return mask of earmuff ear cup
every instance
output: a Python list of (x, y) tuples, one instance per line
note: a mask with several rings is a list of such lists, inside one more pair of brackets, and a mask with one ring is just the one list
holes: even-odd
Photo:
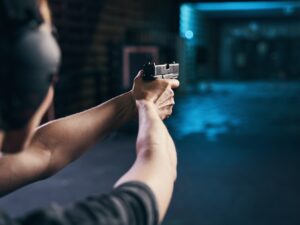
[(40, 27), (37, 29), (28, 29), (17, 35), (14, 42), (10, 56), (7, 83), (5, 100), (6, 104), (2, 110), (2, 120), (6, 121), (10, 129), (17, 129), (25, 126), (36, 111), (45, 97), (51, 83), (53, 75), (57, 73), (59, 67), (61, 55), (58, 45), (56, 41), (50, 32), (46, 31)]

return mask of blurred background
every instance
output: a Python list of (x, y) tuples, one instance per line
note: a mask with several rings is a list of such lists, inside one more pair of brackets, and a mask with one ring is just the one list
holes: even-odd
[[(72, 114), (94, 106), (114, 96), (130, 89), (134, 77), (143, 64), (151, 60), (160, 63), (179, 62), (181, 67), (180, 78), (181, 86), (176, 95), (177, 103), (172, 117), (166, 123), (177, 145), (179, 162), (178, 176), (172, 204), (163, 225), (283, 225), (300, 225), (300, 197), (300, 115), (300, 1), (231, 1), (135, 0), (50, 0), (54, 21), (57, 27), (63, 55), (63, 61), (53, 109), (57, 118)], [(118, 177), (128, 169), (134, 159), (136, 124), (130, 123), (95, 146), (83, 157), (52, 178), (24, 188), (0, 200), (0, 207), (16, 216), (21, 215), (38, 207), (45, 207), (54, 202), (65, 205), (92, 194), (109, 191)]]

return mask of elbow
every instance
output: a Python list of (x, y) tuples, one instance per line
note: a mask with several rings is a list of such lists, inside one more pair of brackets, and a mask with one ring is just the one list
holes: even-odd
[(39, 171), (36, 175), (37, 180), (44, 180), (54, 175), (58, 172), (58, 170), (53, 162), (53, 151), (50, 150), (37, 145), (33, 145), (31, 149), (33, 157), (32, 161), (31, 168), (34, 168), (35, 171)]
[(40, 174), (39, 180), (44, 180), (49, 178), (56, 174), (58, 171), (57, 167), (56, 169), (52, 161), (52, 155), (51, 151), (46, 150), (42, 150), (42, 153), (40, 154), (44, 155), (41, 157), (42, 161), (41, 159), (44, 169), (42, 171), (41, 176)]
[(46, 179), (53, 176), (54, 175), (59, 171), (58, 167), (55, 162), (54, 158), (55, 152), (56, 151), (55, 146), (52, 142), (51, 138), (45, 138), (40, 132), (36, 132), (31, 143), (31, 149), (36, 152), (36, 156), (37, 155), (40, 162), (41, 169), (42, 173), (40, 175), (39, 179), (42, 180)]
[(46, 165), (42, 178), (42, 179), (46, 179), (51, 177), (57, 174), (63, 167), (64, 169), (64, 164), (63, 164), (58, 160), (56, 159), (58, 158), (53, 155), (53, 152), (49, 151), (48, 151), (47, 155), (48, 155), (45, 161), (45, 165)]

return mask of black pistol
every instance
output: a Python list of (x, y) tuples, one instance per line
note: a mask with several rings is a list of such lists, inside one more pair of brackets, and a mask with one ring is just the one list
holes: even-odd
[(151, 63), (149, 62), (143, 66), (143, 72), (144, 70), (143, 79), (146, 80), (154, 80), (158, 78), (167, 79), (177, 79), (179, 75), (179, 64), (177, 63), (168, 64), (156, 65), (155, 63)]

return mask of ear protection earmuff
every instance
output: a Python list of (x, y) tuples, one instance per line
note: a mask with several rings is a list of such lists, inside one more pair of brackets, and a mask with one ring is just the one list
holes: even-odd
[(58, 73), (61, 57), (61, 53), (56, 40), (53, 34), (45, 29), (41, 29), (44, 21), (40, 13), (37, 0), (0, 0), (0, 129), (7, 131), (19, 129), (23, 127), (27, 124), (42, 102), (45, 97), (52, 82), (53, 76)]

